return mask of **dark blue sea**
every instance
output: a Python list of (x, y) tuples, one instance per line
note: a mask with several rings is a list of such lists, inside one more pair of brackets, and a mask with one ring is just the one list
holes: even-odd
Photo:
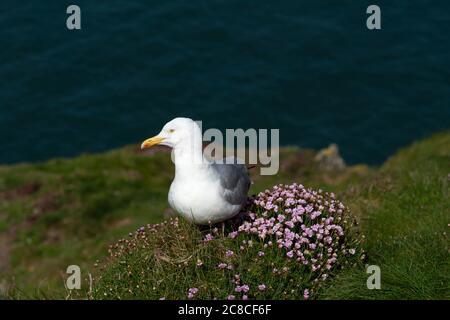
[[(204, 127), (231, 128), (280, 128), (280, 144), (320, 148), (336, 142), (347, 162), (379, 164), (400, 147), (438, 131), (450, 128), (450, 0), (423, 1), (277, 0), (201, 0), (193, 1), (171, 0), (158, 1), (126, 0), (16, 1), (0, 0), (0, 163), (39, 161), (51, 158), (97, 152), (140, 141), (158, 132), (164, 123), (176, 116), (187, 116), (204, 122)], [(366, 9), (369, 4), (380, 5), (382, 30), (369, 31), (366, 27)], [(81, 30), (69, 31), (66, 27), (66, 7), (75, 3), (81, 7)]]

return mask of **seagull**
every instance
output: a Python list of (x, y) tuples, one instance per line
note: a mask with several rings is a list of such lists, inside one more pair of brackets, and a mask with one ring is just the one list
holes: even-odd
[(200, 225), (208, 225), (226, 221), (240, 212), (247, 200), (247, 195), (251, 182), (245, 165), (239, 164), (236, 158), (230, 156), (222, 161), (213, 161), (204, 157), (202, 150), (202, 133), (198, 124), (193, 119), (178, 117), (165, 124), (159, 134), (144, 141), (141, 146), (142, 150), (157, 145), (164, 145), (172, 148), (172, 159), (175, 165), (175, 176), (171, 184), (168, 196), (168, 202), (172, 208), (187, 220)]

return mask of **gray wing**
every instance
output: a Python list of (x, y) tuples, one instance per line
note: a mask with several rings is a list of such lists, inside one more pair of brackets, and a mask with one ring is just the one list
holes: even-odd
[(215, 172), (220, 182), (220, 186), (224, 188), (224, 196), (225, 200), (232, 204), (241, 205), (245, 204), (247, 198), (247, 194), (250, 187), (251, 182), (245, 165), (241, 164), (229, 164), (213, 163), (212, 168)]

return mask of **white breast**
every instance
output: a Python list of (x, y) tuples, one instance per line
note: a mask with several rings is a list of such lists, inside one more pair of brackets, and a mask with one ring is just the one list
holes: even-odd
[(223, 191), (218, 180), (213, 181), (206, 179), (174, 179), (171, 185), (168, 197), (168, 201), (172, 208), (187, 219), (197, 224), (205, 224), (221, 222), (230, 218), (239, 212), (242, 206), (237, 204), (231, 204), (226, 201), (223, 196)]

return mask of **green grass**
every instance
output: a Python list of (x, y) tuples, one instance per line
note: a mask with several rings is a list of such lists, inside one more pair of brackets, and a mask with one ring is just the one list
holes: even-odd
[[(99, 155), (87, 155), (71, 159), (59, 159), (36, 165), (27, 164), (0, 168), (0, 219), (4, 237), (9, 237), (10, 265), (6, 273), (1, 273), (0, 277), (17, 286), (23, 294), (33, 296), (42, 291), (57, 295), (64, 293), (63, 279), (66, 266), (77, 263), (84, 270), (91, 268), (96, 259), (106, 255), (107, 244), (140, 225), (161, 220), (165, 209), (166, 191), (170, 183), (172, 168), (165, 163), (167, 154), (155, 154), (151, 160), (137, 154), (130, 147), (125, 149)], [(26, 190), (28, 185), (38, 185), (36, 190)]]
[(450, 182), (448, 176), (450, 172), (450, 134), (438, 134), (429, 139), (414, 144), (400, 151), (381, 167), (375, 179), (355, 192), (345, 197), (361, 218), (362, 230), (367, 239), (368, 263), (381, 266), (382, 290), (367, 290), (365, 283), (368, 275), (362, 269), (357, 272), (350, 270), (345, 272), (323, 290), (322, 297), (336, 299), (346, 298), (361, 299), (450, 299), (450, 257), (449, 253), (450, 193)]
[[(157, 152), (148, 156), (136, 151), (137, 147), (127, 147), (103, 154), (85, 155), (71, 159), (57, 159), (37, 164), (24, 164), (0, 167), (0, 249), (7, 254), (0, 254), (0, 296), (2, 283), (14, 288), (8, 293), (14, 298), (63, 298), (68, 295), (64, 287), (65, 270), (70, 263), (80, 265), (85, 280), (90, 272), (98, 276), (121, 271), (113, 258), (102, 270), (94, 267), (94, 263), (108, 255), (108, 246), (140, 226), (162, 221), (167, 204), (167, 193), (173, 174), (173, 166), (167, 153)], [(449, 299), (449, 258), (450, 188), (447, 176), (450, 172), (450, 133), (438, 134), (400, 150), (382, 166), (376, 169), (363, 166), (350, 167), (342, 172), (321, 172), (313, 160), (315, 151), (286, 148), (281, 151), (280, 172), (277, 176), (259, 177), (256, 170), (251, 171), (253, 180), (252, 193), (260, 191), (274, 184), (296, 182), (312, 187), (335, 192), (348, 205), (359, 220), (361, 228), (366, 237), (365, 248), (368, 255), (368, 263), (381, 266), (382, 290), (367, 290), (366, 285), (367, 276), (363, 266), (344, 269), (324, 285), (316, 297), (324, 299)], [(182, 273), (167, 274), (166, 288), (159, 288), (157, 294), (152, 292), (153, 288), (140, 288), (133, 296), (158, 298), (160, 294), (171, 298), (171, 287), (180, 286), (180, 293), (193, 279)], [(197, 228), (180, 223), (186, 230), (185, 252), (189, 253), (201, 234)], [(205, 261), (206, 266), (214, 264), (221, 249), (234, 244), (227, 238), (211, 247), (211, 261)], [(136, 259), (150, 259), (150, 248), (135, 251)], [(301, 272), (292, 273), (295, 285), (304, 282)], [(283, 287), (273, 295), (260, 298), (283, 298)], [(211, 288), (210, 294), (202, 298), (211, 297), (225, 291)], [(83, 298), (88, 288), (87, 281), (83, 281), (83, 292), (78, 296)], [(138, 277), (129, 283), (140, 283)], [(220, 279), (221, 273), (211, 275)], [(133, 270), (132, 274), (139, 274), (139, 270)], [(157, 267), (151, 260), (148, 265)], [(118, 294), (127, 297), (127, 292)]]

